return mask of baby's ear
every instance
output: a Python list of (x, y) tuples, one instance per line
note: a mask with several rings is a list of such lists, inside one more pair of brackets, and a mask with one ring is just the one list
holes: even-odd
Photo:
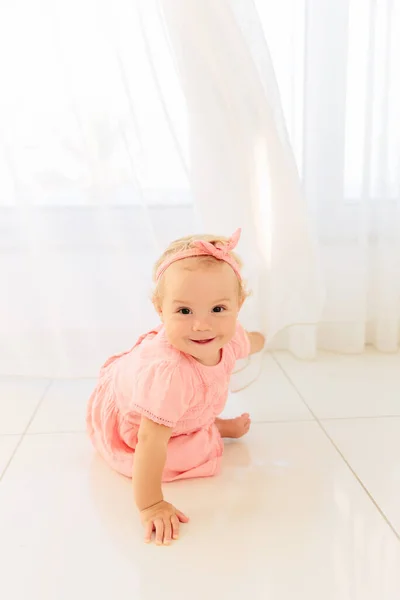
[(247, 296), (243, 295), (239, 298), (239, 311), (240, 311), (246, 299), (246, 297)]
[(161, 320), (163, 320), (163, 316), (161, 304), (159, 298), (155, 296), (153, 296), (152, 301), (153, 305)]

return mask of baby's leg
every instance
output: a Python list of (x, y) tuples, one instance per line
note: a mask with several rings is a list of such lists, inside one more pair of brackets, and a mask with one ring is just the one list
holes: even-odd
[(227, 438), (240, 438), (248, 432), (250, 427), (251, 421), (250, 417), (248, 413), (245, 413), (240, 416), (234, 419), (222, 419), (216, 418), (215, 423), (221, 436)]

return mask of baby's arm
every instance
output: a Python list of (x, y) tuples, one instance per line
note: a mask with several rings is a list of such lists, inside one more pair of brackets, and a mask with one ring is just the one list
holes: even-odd
[(265, 338), (262, 333), (256, 332), (247, 332), (250, 342), (250, 354), (253, 354), (259, 352), (264, 348), (265, 342)]
[(142, 521), (145, 527), (145, 541), (150, 542), (153, 529), (156, 529), (156, 544), (169, 544), (172, 538), (177, 539), (179, 531), (179, 522), (187, 522), (188, 518), (171, 505), (164, 501), (161, 484), (163, 471), (166, 460), (168, 443), (172, 433), (172, 429), (156, 423), (142, 416), (138, 437), (138, 441), (135, 451), (133, 474), (133, 482), (135, 501), (138, 508), (141, 513)]
[(172, 429), (156, 423), (144, 417), (142, 417), (138, 435), (138, 442), (135, 451), (133, 475), (133, 479), (135, 499), (137, 507), (141, 511), (150, 507), (163, 500), (163, 496), (161, 486), (162, 474), (166, 460), (167, 446), (172, 433)]

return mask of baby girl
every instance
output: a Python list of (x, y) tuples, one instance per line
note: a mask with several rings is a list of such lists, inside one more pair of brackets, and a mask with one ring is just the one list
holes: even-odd
[(88, 432), (95, 447), (112, 468), (133, 480), (134, 496), (145, 531), (145, 541), (150, 542), (154, 531), (156, 544), (167, 544), (178, 538), (180, 522), (186, 523), (188, 518), (163, 498), (162, 483), (188, 478), (213, 476), (219, 472), (224, 447), (222, 438), (238, 438), (249, 432), (250, 418), (247, 413), (233, 419), (219, 419), (227, 399), (229, 382), (236, 360), (261, 350), (265, 343), (261, 333), (247, 333), (238, 322), (238, 314), (247, 294), (241, 275), (241, 261), (233, 252), (240, 236), (240, 229), (229, 239), (207, 235), (182, 238), (172, 243), (157, 262), (154, 273), (155, 287), (153, 302), (163, 324), (140, 338), (131, 350), (110, 358), (102, 367), (98, 383), (89, 401), (87, 420)]

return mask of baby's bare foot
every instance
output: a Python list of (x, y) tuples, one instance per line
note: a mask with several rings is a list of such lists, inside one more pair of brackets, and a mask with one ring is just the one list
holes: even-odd
[(250, 427), (251, 421), (250, 417), (248, 413), (241, 414), (241, 416), (234, 419), (216, 419), (215, 423), (219, 431), (221, 436), (227, 438), (239, 438), (243, 436), (248, 433)]

